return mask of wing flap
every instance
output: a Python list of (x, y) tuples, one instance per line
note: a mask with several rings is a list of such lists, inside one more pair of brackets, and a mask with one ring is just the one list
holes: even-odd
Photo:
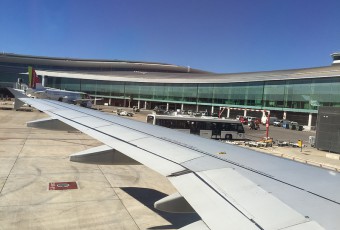
[(208, 185), (204, 181), (199, 178), (193, 173), (189, 173), (179, 176), (173, 177), (169, 177), (169, 179), (174, 185), (182, 196), (184, 196), (190, 204), (196, 211), (200, 216), (205, 223), (212, 229), (259, 229), (254, 222), (246, 216), (239, 210), (237, 210), (233, 204), (229, 202), (224, 198), (218, 194)]
[[(314, 221), (310, 221), (310, 222), (303, 223), (298, 225), (291, 226), (283, 229), (281, 230), (307, 230), (305, 229), (312, 230), (318, 230), (320, 229), (320, 225)], [(323, 229), (322, 227), (321, 229)]]
[[(250, 180), (240, 174), (231, 168), (224, 168), (220, 169), (216, 169), (196, 173), (213, 188), (221, 194), (239, 210), (250, 219), (254, 220), (258, 224), (264, 229), (283, 229), (288, 227), (302, 224), (310, 221), (309, 219), (297, 212)], [(320, 225), (318, 229), (322, 229)]]

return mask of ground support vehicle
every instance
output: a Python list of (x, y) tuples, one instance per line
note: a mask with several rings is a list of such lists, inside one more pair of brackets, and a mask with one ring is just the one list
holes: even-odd
[(245, 145), (251, 147), (272, 147), (274, 142), (272, 138), (267, 138), (265, 137), (260, 140), (258, 141), (253, 141), (245, 142)]
[(122, 116), (127, 116), (131, 117), (135, 114), (134, 113), (125, 111), (126, 110), (118, 109), (117, 110), (117, 115)]
[(140, 112), (140, 109), (138, 107), (134, 106), (133, 107), (133, 112)]

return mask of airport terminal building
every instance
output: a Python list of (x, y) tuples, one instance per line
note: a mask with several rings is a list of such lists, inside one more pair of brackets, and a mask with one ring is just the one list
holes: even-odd
[(19, 77), (28, 82), (27, 70), (28, 66), (34, 67), (37, 73), (41, 77), (44, 86), (89, 93), (91, 96), (104, 99), (96, 103), (118, 106), (134, 106), (151, 109), (162, 104), (169, 109), (177, 109), (218, 112), (221, 107), (225, 108), (223, 116), (233, 117), (240, 115), (262, 116), (263, 111), (270, 111), (271, 116), (293, 120), (310, 127), (315, 125), (318, 106), (340, 107), (340, 53), (332, 54), (333, 62), (330, 66), (311, 68), (273, 71), (221, 74), (217, 74), (193, 68), (161, 63), (112, 60), (102, 60), (46, 57), (1, 53), (0, 58), (0, 83), (2, 87), (13, 85)]

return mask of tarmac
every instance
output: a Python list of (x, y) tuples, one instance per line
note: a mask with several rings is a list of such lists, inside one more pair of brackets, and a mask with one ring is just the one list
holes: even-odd
[[(173, 214), (155, 210), (153, 206), (154, 202), (177, 191), (166, 178), (142, 165), (120, 166), (83, 164), (69, 161), (70, 154), (100, 145), (101, 143), (79, 132), (51, 131), (26, 127), (26, 122), (47, 117), (44, 113), (35, 110), (31, 112), (8, 110), (0, 110), (0, 230), (19, 229), (129, 229), (177, 229), (200, 219), (197, 214)], [(57, 190), (57, 182), (76, 182), (78, 189)]]
[[(300, 131), (285, 129), (281, 127), (276, 127), (270, 126), (269, 131), (269, 136), (273, 138), (274, 142), (273, 147), (249, 147), (244, 145), (244, 143), (240, 143), (240, 146), (253, 149), (254, 150), (290, 159), (296, 161), (321, 167), (340, 172), (340, 154), (319, 150), (312, 146), (309, 142), (309, 137), (316, 135), (315, 131)], [(257, 141), (266, 136), (265, 126), (261, 126), (261, 130), (250, 130), (245, 126), (246, 138), (251, 139), (249, 140)], [(290, 145), (281, 147), (276, 144), (279, 142), (283, 142), (290, 143)], [(302, 140), (303, 146), (302, 148), (296, 147), (298, 140)]]
[[(197, 214), (172, 214), (155, 210), (153, 206), (154, 202), (177, 191), (166, 178), (142, 165), (136, 165), (120, 166), (83, 164), (69, 161), (69, 155), (90, 148), (101, 145), (101, 143), (80, 132), (50, 131), (26, 127), (26, 122), (47, 117), (44, 113), (33, 110), (15, 111), (11, 109), (11, 105), (0, 105), (4, 109), (8, 108), (10, 110), (0, 110), (0, 230), (17, 229), (177, 229), (200, 219)], [(329, 153), (320, 151), (307, 145), (303, 149), (290, 147), (276, 147), (259, 148), (251, 147), (255, 150), (326, 168), (332, 170), (340, 171), (340, 160), (325, 157)], [(264, 130), (256, 131), (246, 130), (246, 135), (255, 139), (264, 135)], [(58, 185), (71, 185), (71, 181), (76, 183), (77, 189), (56, 190), (59, 182), (65, 182)], [(142, 111), (130, 119), (145, 121), (145, 116), (151, 111)], [(298, 138), (302, 135), (310, 135), (310, 133), (298, 132)], [(294, 135), (287, 130), (287, 137), (290, 138)], [(110, 112), (115, 111), (110, 108), (101, 108)], [(277, 129), (280, 134), (283, 130)], [(244, 147), (242, 143), (237, 144)]]

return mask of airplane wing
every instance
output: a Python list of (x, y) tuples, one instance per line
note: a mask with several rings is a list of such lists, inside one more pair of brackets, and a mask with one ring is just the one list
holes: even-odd
[[(102, 142), (109, 148), (114, 149), (160, 173), (168, 178), (178, 192), (155, 203), (155, 207), (166, 211), (185, 212), (191, 209), (198, 213), (202, 220), (183, 227), (182, 230), (203, 229), (281, 229), (290, 230), (313, 229), (339, 229), (340, 223), (340, 173), (246, 149), (236, 146), (144, 123), (97, 111), (55, 101), (27, 98), (18, 99)], [(79, 155), (74, 155), (70, 158), (76, 161)]]

